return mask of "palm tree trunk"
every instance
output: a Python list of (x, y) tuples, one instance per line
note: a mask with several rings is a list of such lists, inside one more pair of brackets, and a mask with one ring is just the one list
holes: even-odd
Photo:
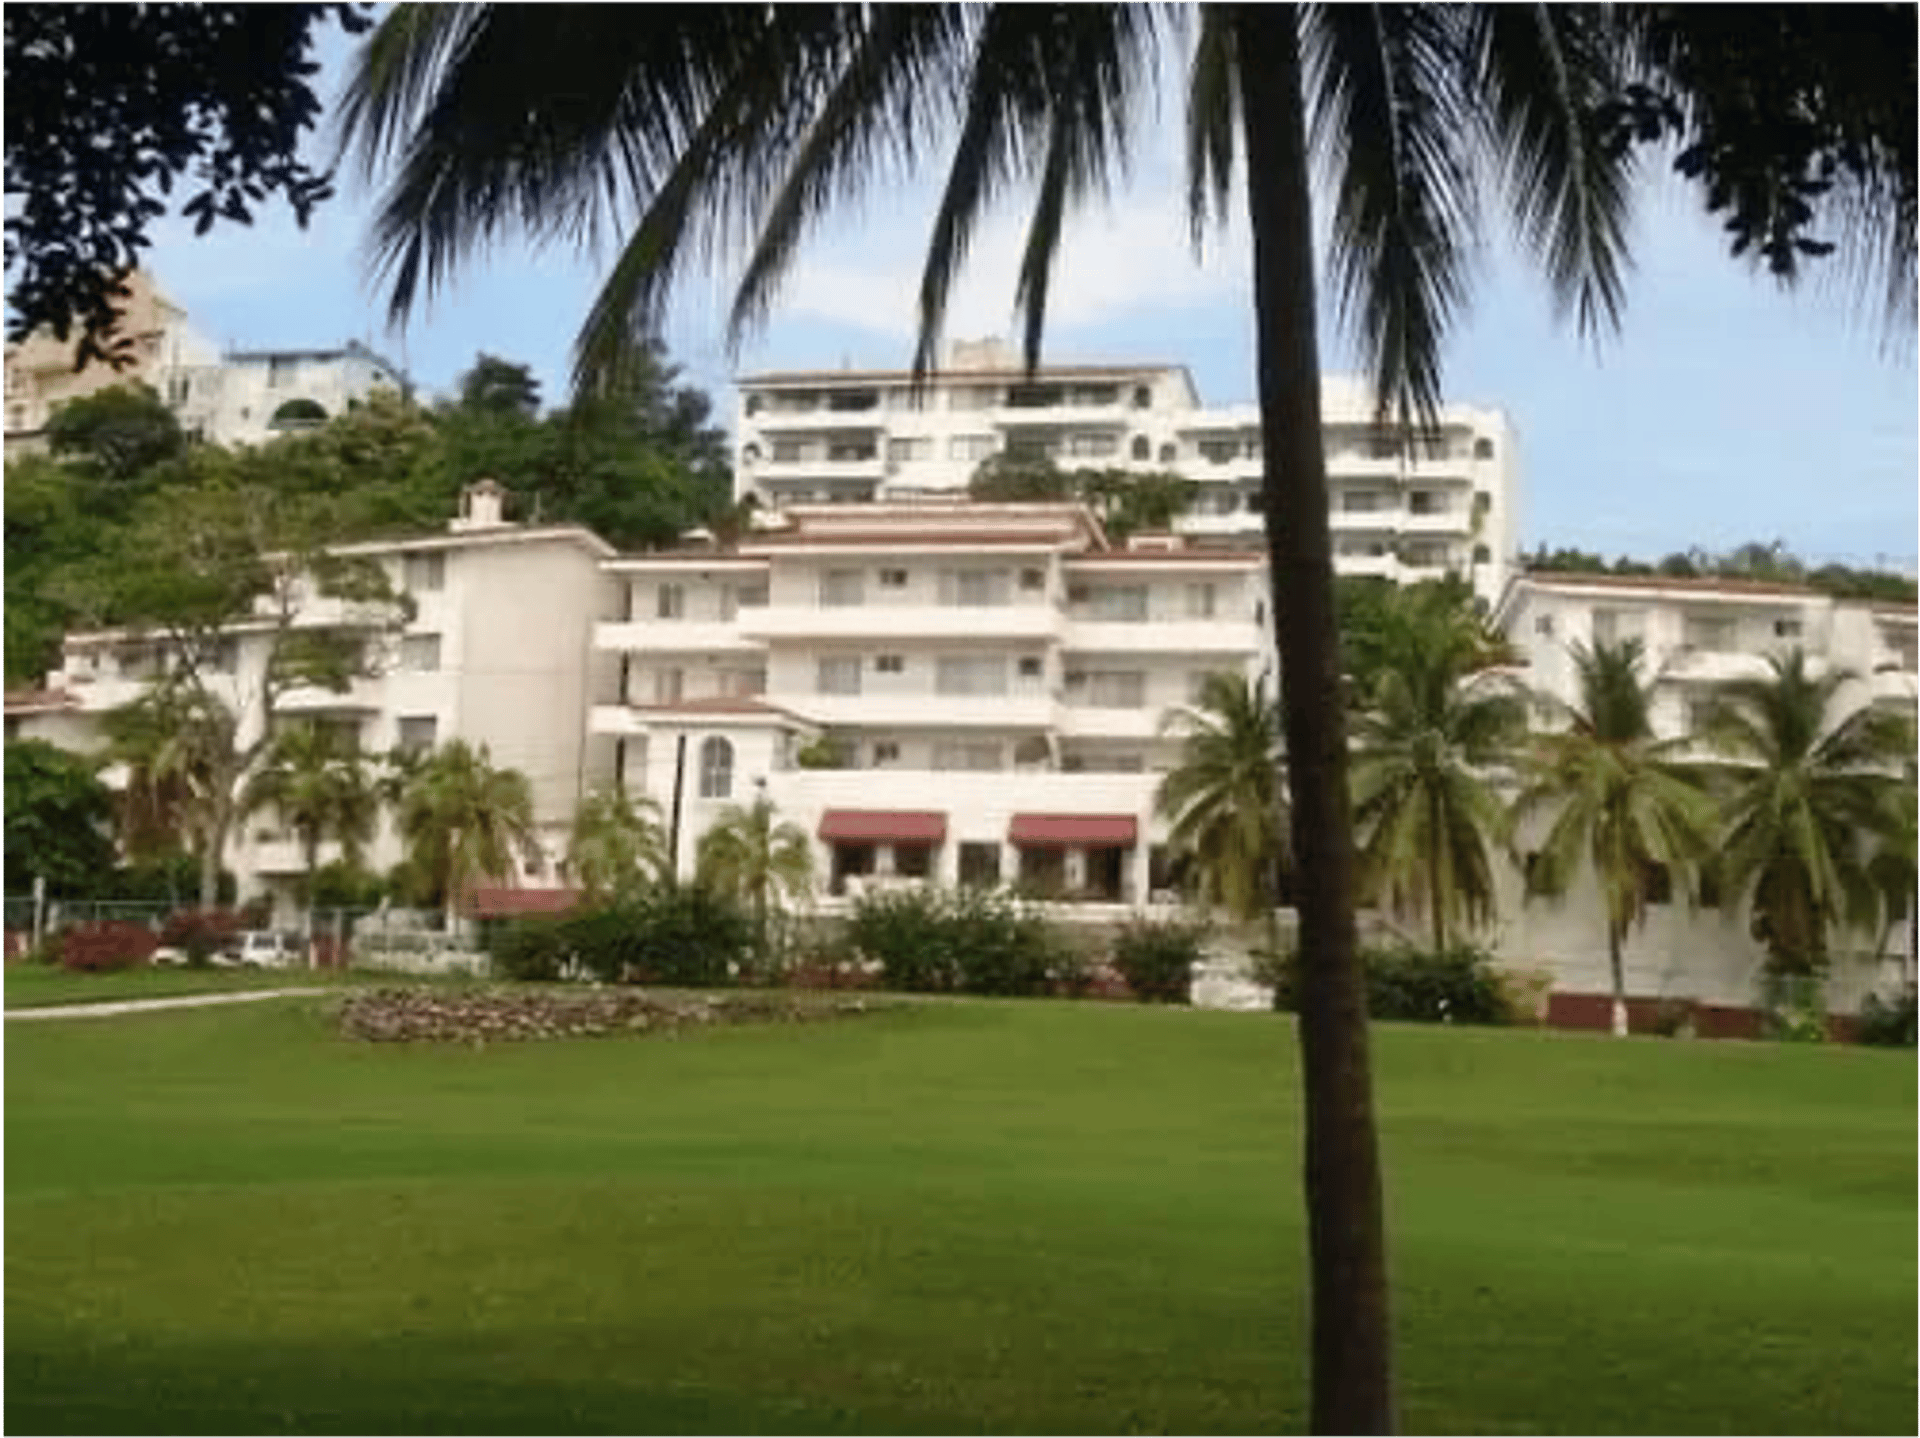
[(1621, 925), (1610, 918), (1608, 926), (1608, 938), (1612, 991), (1611, 1031), (1614, 1037), (1627, 1037), (1629, 1026), (1624, 977)]
[(1292, 819), (1299, 875), (1300, 967), (1299, 1027), (1305, 1106), (1305, 1184), (1312, 1292), (1311, 1424), (1319, 1433), (1385, 1433), (1394, 1426), (1382, 1192), (1373, 1109), (1365, 1000), (1354, 925), (1354, 859), (1321, 420), (1310, 181), (1305, 145), (1304, 86), (1295, 7), (1246, 5), (1235, 11), (1238, 83), (1243, 106), (1263, 443), (1267, 462), (1263, 499), (1292, 795)]
[(315, 829), (303, 836), (303, 857), (305, 869), (305, 886), (304, 899), (307, 967), (315, 968), (315, 924), (314, 901), (317, 879), (319, 835)]
[(1441, 824), (1440, 803), (1437, 794), (1428, 794), (1430, 843), (1432, 847), (1428, 859), (1429, 900), (1435, 955), (1444, 953), (1447, 947), (1446, 918), (1444, 903), (1444, 888), (1440, 865), (1441, 839)]

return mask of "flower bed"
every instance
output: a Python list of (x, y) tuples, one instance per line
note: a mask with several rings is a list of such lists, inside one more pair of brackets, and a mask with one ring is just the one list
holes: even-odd
[(838, 1018), (871, 1011), (865, 999), (826, 1001), (765, 992), (718, 996), (672, 996), (629, 989), (592, 989), (578, 994), (518, 989), (488, 989), (459, 993), (427, 988), (379, 988), (354, 992), (339, 1005), (339, 1024), (346, 1037), (375, 1042), (487, 1043), (667, 1032), (694, 1026), (755, 1022), (783, 1022)]

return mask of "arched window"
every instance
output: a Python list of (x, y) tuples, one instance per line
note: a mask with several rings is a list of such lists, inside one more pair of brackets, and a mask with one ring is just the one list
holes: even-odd
[(742, 454), (743, 462), (749, 466), (757, 464), (763, 455), (760, 446), (754, 443), (750, 443), (744, 446)]
[(1134, 461), (1145, 461), (1149, 459), (1151, 454), (1150, 441), (1144, 436), (1134, 436), (1131, 447), (1131, 454)]
[(710, 737), (703, 742), (700, 753), (699, 794), (701, 798), (731, 798), (734, 757), (733, 745), (722, 737)]
[(1152, 395), (1151, 388), (1146, 385), (1139, 385), (1134, 388), (1132, 397), (1133, 407), (1140, 409), (1150, 408), (1152, 404)]

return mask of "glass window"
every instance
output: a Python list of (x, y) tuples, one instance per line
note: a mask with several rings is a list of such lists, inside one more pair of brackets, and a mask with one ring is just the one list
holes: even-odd
[(400, 645), (400, 668), (407, 672), (433, 672), (439, 670), (441, 663), (441, 635), (437, 634), (404, 635)]
[(875, 660), (874, 667), (876, 672), (897, 675), (904, 672), (904, 657), (900, 655), (878, 655)]
[(1190, 583), (1185, 586), (1187, 618), (1210, 619), (1216, 615), (1216, 586), (1211, 583)]
[(942, 695), (959, 696), (999, 696), (1007, 693), (1007, 667), (1004, 655), (978, 657), (942, 656), (937, 663), (935, 692)]
[(984, 772), (999, 771), (1002, 767), (1002, 750), (998, 744), (973, 741), (935, 743), (932, 753), (932, 769), (939, 771), (961, 771)]
[(1085, 617), (1102, 622), (1141, 622), (1146, 620), (1148, 612), (1148, 591), (1145, 585), (1092, 585), (1085, 590)]
[(656, 617), (663, 620), (678, 620), (684, 618), (685, 606), (685, 591), (682, 585), (675, 583), (664, 583), (657, 586), (656, 599)]
[(421, 754), (431, 750), (436, 742), (437, 732), (437, 716), (403, 716), (398, 721), (398, 747), (404, 752), (410, 754)]
[(905, 569), (892, 568), (879, 570), (879, 587), (886, 588), (899, 589), (907, 587), (908, 581), (908, 573)]
[(733, 746), (727, 739), (716, 736), (703, 741), (700, 752), (699, 794), (701, 798), (726, 799), (731, 797), (734, 756)]
[[(1110, 433), (1096, 432), (1071, 433), (1066, 440), (1066, 452), (1069, 456), (1079, 458), (1102, 458), (1116, 455), (1118, 448), (1118, 437)], [(1145, 458), (1144, 454), (1135, 457)]]
[(856, 656), (819, 658), (817, 666), (817, 692), (829, 695), (858, 695), (861, 691), (861, 659)]
[(958, 881), (965, 886), (992, 887), (999, 883), (1001, 847), (997, 842), (961, 842), (958, 853)]
[(876, 767), (898, 762), (900, 758), (900, 747), (897, 741), (876, 741), (872, 747), (872, 764)]
[(410, 554), (403, 557), (402, 587), (409, 592), (418, 593), (439, 591), (444, 587), (445, 555), (440, 553)]
[(856, 569), (826, 571), (821, 577), (819, 594), (821, 607), (850, 607), (863, 605), (863, 572)]
[(1113, 708), (1140, 708), (1145, 706), (1146, 674), (1141, 671), (1085, 671), (1067, 675), (1067, 686), (1072, 702), (1090, 707)]
[(1038, 656), (1027, 656), (1018, 659), (1018, 673), (1021, 678), (1028, 678), (1037, 679), (1043, 676), (1043, 659)]
[(654, 671), (654, 702), (661, 704), (676, 704), (682, 700), (684, 687), (684, 671), (679, 668), (667, 668)]
[(1007, 605), (1011, 598), (1011, 578), (1008, 570), (947, 570), (940, 574), (940, 596), (942, 605), (966, 607), (984, 607)]

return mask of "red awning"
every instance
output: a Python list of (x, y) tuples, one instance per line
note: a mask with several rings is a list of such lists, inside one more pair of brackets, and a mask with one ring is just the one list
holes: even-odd
[(577, 891), (570, 889), (497, 888), (477, 888), (470, 893), (471, 912), (478, 918), (498, 918), (532, 914), (547, 914), (564, 912), (574, 907), (580, 896)]
[(823, 815), (818, 833), (822, 841), (856, 843), (899, 843), (938, 844), (946, 838), (946, 814), (935, 811), (892, 811), (828, 810)]
[(1138, 824), (1133, 815), (1059, 815), (1017, 814), (1012, 820), (1008, 838), (1014, 845), (1029, 847), (1131, 847), (1137, 842)]

